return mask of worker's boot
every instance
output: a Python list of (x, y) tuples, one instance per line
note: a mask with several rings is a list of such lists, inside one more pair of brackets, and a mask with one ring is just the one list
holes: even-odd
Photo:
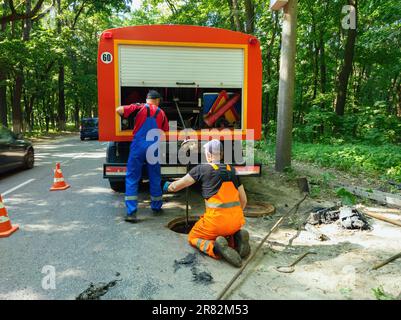
[(137, 223), (138, 221), (136, 213), (132, 213), (134, 214), (128, 215), (126, 216), (125, 221), (128, 222), (133, 223)]
[(216, 238), (214, 245), (214, 252), (218, 255), (220, 256), (232, 265), (236, 267), (241, 267), (242, 263), (241, 257), (240, 257), (239, 253), (230, 247), (229, 246), (227, 241), (225, 237), (220, 236)]
[(242, 259), (246, 257), (250, 254), (251, 250), (249, 242), (249, 233), (246, 229), (242, 229), (240, 230), (234, 234), (234, 240), (236, 249)]

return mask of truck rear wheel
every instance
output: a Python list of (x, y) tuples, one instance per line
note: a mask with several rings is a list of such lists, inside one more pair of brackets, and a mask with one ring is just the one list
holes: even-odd
[[(126, 164), (128, 159), (129, 151), (129, 143), (121, 143), (109, 142), (106, 153), (106, 162), (114, 164), (118, 163), (121, 164)], [(121, 193), (125, 193), (125, 179), (115, 181), (109, 179), (110, 187), (113, 191)]]
[(109, 181), (111, 189), (116, 192), (123, 193), (125, 193), (125, 182), (123, 181)]

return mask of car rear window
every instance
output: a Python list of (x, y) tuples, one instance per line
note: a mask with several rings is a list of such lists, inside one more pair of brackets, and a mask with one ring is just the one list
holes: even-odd
[(0, 125), (0, 142), (7, 142), (11, 140), (12, 139), (12, 135), (11, 131)]
[(87, 120), (82, 120), (82, 126), (85, 127), (97, 127), (98, 125), (98, 120), (96, 119), (85, 119)]

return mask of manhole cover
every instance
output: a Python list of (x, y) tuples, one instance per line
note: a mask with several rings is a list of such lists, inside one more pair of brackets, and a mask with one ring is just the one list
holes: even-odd
[(175, 232), (183, 234), (188, 234), (194, 225), (199, 219), (199, 216), (189, 216), (188, 221), (188, 226), (186, 221), (186, 217), (182, 217), (176, 218), (169, 222), (167, 226), (169, 229)]
[(261, 217), (273, 214), (275, 213), (275, 207), (268, 203), (255, 202), (257, 203), (249, 204), (247, 205), (244, 211), (244, 215), (247, 217)]

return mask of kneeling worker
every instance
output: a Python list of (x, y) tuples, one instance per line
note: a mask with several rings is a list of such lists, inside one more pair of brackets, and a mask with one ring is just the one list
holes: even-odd
[[(245, 230), (240, 229), (245, 223), (243, 211), (246, 205), (247, 199), (244, 188), (235, 173), (235, 169), (228, 165), (220, 163), (223, 154), (223, 150), (221, 142), (217, 140), (212, 140), (204, 145), (207, 164), (201, 164), (191, 169), (189, 173), (181, 179), (174, 182), (166, 182), (163, 189), (166, 192), (176, 192), (188, 187), (197, 182), (200, 182), (202, 186), (202, 195), (205, 200), (206, 211), (197, 223), (193, 227), (188, 236), (190, 244), (212, 257), (217, 259), (221, 257), (236, 267), (240, 267), (242, 263), (241, 258), (244, 258), (250, 254), (249, 233)], [(230, 236), (231, 240), (230, 246), (226, 238)], [(232, 243), (234, 239), (234, 246)]]

